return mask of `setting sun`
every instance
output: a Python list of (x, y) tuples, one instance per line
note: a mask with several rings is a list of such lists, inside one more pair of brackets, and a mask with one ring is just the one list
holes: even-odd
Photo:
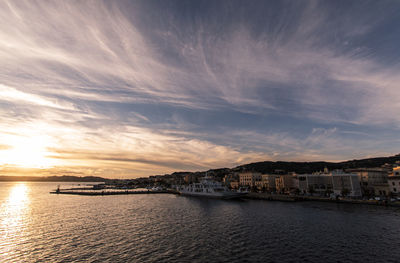
[(14, 165), (22, 167), (31, 168), (47, 168), (51, 167), (55, 164), (56, 160), (48, 157), (51, 153), (47, 149), (50, 145), (50, 141), (47, 137), (43, 136), (34, 136), (30, 137), (18, 136), (9, 136), (7, 141), (9, 148), (0, 152), (0, 165)]

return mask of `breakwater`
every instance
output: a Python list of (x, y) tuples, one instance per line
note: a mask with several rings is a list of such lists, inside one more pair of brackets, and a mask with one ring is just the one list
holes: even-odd
[(170, 191), (164, 190), (157, 191), (145, 190), (140, 191), (130, 190), (115, 190), (111, 191), (103, 190), (105, 191), (93, 190), (55, 190), (50, 192), (50, 194), (58, 194), (77, 195), (94, 196), (115, 195), (122, 195), (143, 194), (160, 194), (171, 193)]

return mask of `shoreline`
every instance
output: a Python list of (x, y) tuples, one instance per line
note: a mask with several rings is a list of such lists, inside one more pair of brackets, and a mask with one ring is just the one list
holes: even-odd
[[(303, 202), (312, 201), (321, 202), (338, 203), (351, 204), (368, 205), (381, 206), (396, 207), (400, 207), (400, 201), (393, 201), (395, 202), (387, 201), (370, 200), (354, 199), (347, 198), (337, 199), (332, 199), (327, 197), (313, 196), (291, 195), (284, 195), (264, 193), (247, 193), (249, 194), (240, 198), (244, 199), (257, 200), (269, 201), (292, 202)], [(87, 189), (83, 190), (84, 189), (61, 189), (58, 193), (57, 190), (51, 191), (50, 194), (73, 195), (95, 196), (116, 195), (146, 194), (180, 194), (175, 191), (171, 190), (153, 191), (146, 190), (142, 191), (122, 190), (118, 191), (107, 191), (91, 190)]]
[(276, 195), (265, 193), (250, 193), (243, 199), (261, 200), (270, 201), (293, 202), (314, 201), (322, 202), (339, 203), (355, 204), (368, 205), (381, 206), (400, 207), (400, 202), (398, 201), (393, 202), (389, 201), (368, 200), (356, 199), (344, 198), (346, 199), (332, 199), (327, 197), (313, 196), (289, 195)]

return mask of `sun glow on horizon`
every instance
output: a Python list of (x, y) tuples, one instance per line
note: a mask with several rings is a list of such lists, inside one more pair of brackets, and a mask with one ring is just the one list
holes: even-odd
[(10, 147), (7, 149), (0, 151), (0, 165), (13, 165), (21, 167), (30, 168), (50, 168), (57, 164), (57, 160), (47, 156), (55, 155), (47, 149), (51, 146), (51, 141), (48, 137), (44, 136), (9, 136), (7, 142)]

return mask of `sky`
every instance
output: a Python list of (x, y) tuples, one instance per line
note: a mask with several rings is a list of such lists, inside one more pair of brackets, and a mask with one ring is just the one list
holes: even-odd
[(130, 178), (181, 171), (204, 171), (212, 168), (231, 167), (251, 162), (272, 160), (297, 161), (334, 161), (399, 154), (400, 144), (400, 2), (383, 0), (265, 1), (175, 1), (171, 0), (117, 1), (40, 1), (0, 0), (0, 175), (88, 175), (112, 178)]

